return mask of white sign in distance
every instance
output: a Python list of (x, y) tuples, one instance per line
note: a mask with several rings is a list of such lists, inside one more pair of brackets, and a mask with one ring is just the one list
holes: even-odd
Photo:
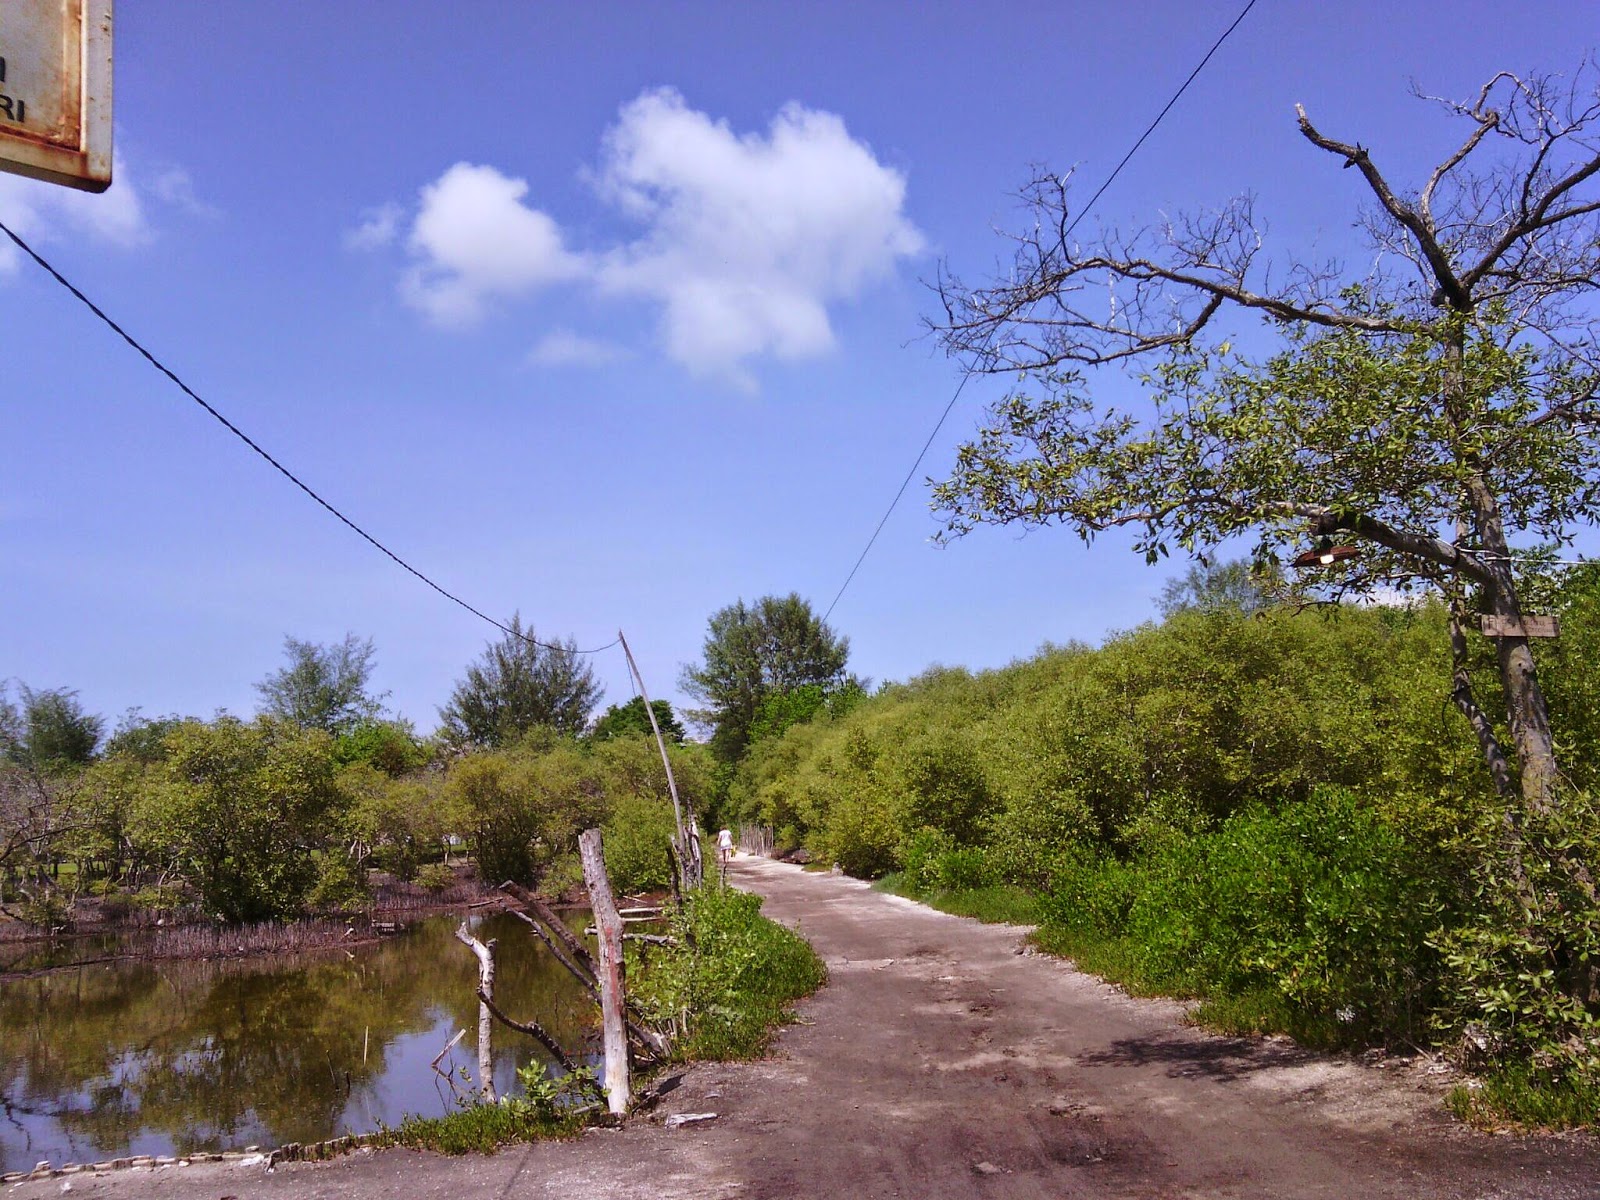
[(0, 169), (92, 192), (103, 192), (112, 182), (112, 0), (0, 0)]

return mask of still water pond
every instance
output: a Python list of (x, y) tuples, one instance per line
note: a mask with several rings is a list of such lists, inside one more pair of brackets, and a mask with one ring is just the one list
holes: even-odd
[[(0, 1171), (137, 1154), (168, 1154), (314, 1141), (397, 1123), (406, 1114), (440, 1115), (455, 1106), (451, 1090), (429, 1065), (458, 1029), (468, 1035), (439, 1065), (476, 1070), (476, 959), (453, 935), (459, 915), (420, 920), (402, 936), (368, 947), (292, 960), (96, 964), (0, 985)], [(470, 919), (479, 938), (498, 938), (496, 996), (511, 1017), (535, 1017), (571, 1049), (580, 1046), (593, 1009), (572, 980), (520, 922), (502, 913)], [(529, 1038), (496, 1028), (495, 1077), (502, 1092), (515, 1084), (515, 1070), (543, 1055)]]

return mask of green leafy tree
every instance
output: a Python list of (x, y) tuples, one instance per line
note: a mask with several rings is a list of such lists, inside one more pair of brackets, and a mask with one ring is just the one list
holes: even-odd
[(104, 757), (110, 759), (128, 759), (142, 763), (155, 763), (165, 758), (167, 753), (165, 742), (167, 735), (184, 723), (186, 718), (175, 716), (145, 718), (136, 706), (126, 712), (104, 747)]
[(749, 740), (751, 744), (782, 735), (791, 726), (812, 721), (822, 714), (832, 717), (843, 716), (865, 698), (870, 681), (863, 681), (851, 675), (830, 686), (806, 684), (784, 691), (772, 692), (762, 698), (750, 727)]
[(557, 857), (574, 848), (579, 830), (600, 822), (604, 812), (603, 791), (590, 762), (577, 743), (569, 741), (532, 750), (525, 744), (512, 749), (469, 753), (451, 766), (443, 792), (460, 831), (468, 833), (482, 879), (493, 883), (511, 880), (534, 887)]
[(185, 722), (167, 736), (168, 757), (152, 769), (154, 785), (141, 796), (135, 812), (136, 840), (151, 860), (160, 862), (197, 892), (207, 910), (229, 922), (269, 920), (291, 915), (301, 910), (318, 874), (313, 852), (322, 848), (333, 830), (341, 798), (336, 787), (329, 735), (263, 716), (248, 724), (230, 716), (209, 723)]
[(533, 627), (523, 628), (518, 614), (512, 617), (505, 636), (488, 644), (481, 659), (468, 667), (466, 677), (456, 685), (449, 703), (440, 711), (443, 735), (451, 744), (490, 747), (505, 746), (541, 725), (572, 736), (582, 732), (603, 692), (588, 661), (577, 653), (574, 641), (544, 643), (535, 639)]
[[(1253, 534), (1258, 564), (1308, 547), (1321, 551), (1293, 581), (1300, 594), (1328, 599), (1390, 587), (1436, 589), (1451, 603), (1452, 700), (1471, 726), (1497, 788), (1535, 813), (1556, 804), (1556, 746), (1527, 636), (1511, 544), (1518, 536), (1563, 546), (1600, 512), (1600, 439), (1592, 282), (1600, 273), (1600, 70), (1590, 63), (1568, 81), (1499, 73), (1470, 101), (1443, 105), (1467, 127), (1454, 152), (1403, 188), (1364, 145), (1327, 136), (1300, 110), (1299, 130), (1370, 202), (1360, 224), (1372, 246), (1363, 271), (1307, 261), (1268, 265), (1250, 201), (1081, 244), (1068, 239), (1070, 179), (1041, 172), (1025, 189), (1034, 215), (1007, 275), (983, 287), (944, 283), (944, 344), (977, 371), (1022, 375), (1025, 386), (1000, 403), (935, 495), (953, 536), (983, 523), (1064, 524), (1087, 541), (1108, 528), (1127, 527), (1150, 562), (1176, 548), (1200, 555), (1237, 536)], [(1465, 662), (1469, 598), (1506, 630), (1494, 638), (1503, 720), (1478, 698)], [(1090, 388), (1085, 369), (1145, 360), (1146, 403), (1122, 409)], [(1261, 316), (1283, 338), (1280, 351), (1258, 359), (1237, 352), (1217, 328), (1225, 314)], [(1342, 544), (1360, 550), (1354, 561), (1332, 553)]]
[(320, 729), (331, 734), (344, 733), (360, 722), (374, 718), (382, 710), (382, 697), (369, 694), (368, 687), (374, 666), (375, 649), (372, 641), (350, 633), (339, 644), (321, 645), (286, 636), (284, 646), (288, 664), (255, 685), (263, 701), (262, 713), (310, 729)]
[(1282, 586), (1281, 574), (1275, 571), (1266, 579), (1256, 575), (1248, 561), (1196, 562), (1183, 576), (1169, 579), (1157, 600), (1157, 608), (1165, 618), (1190, 609), (1205, 612), (1225, 610), (1251, 614), (1261, 611), (1272, 603), (1270, 590)]
[(333, 751), (335, 760), (341, 767), (363, 762), (396, 779), (421, 768), (428, 762), (429, 750), (417, 737), (409, 721), (368, 718), (360, 721), (338, 736)]
[(34, 689), (18, 683), (19, 703), (12, 702), (4, 686), (0, 686), (0, 756), (14, 763), (49, 772), (58, 772), (84, 766), (93, 761), (104, 730), (103, 718), (85, 711), (77, 698), (77, 691), (69, 689)]
[(72, 803), (73, 828), (63, 844), (64, 853), (79, 864), (81, 876), (86, 868), (95, 868), (106, 880), (119, 881), (138, 872), (141, 856), (133, 837), (133, 815), (138, 802), (151, 786), (147, 763), (129, 754), (114, 755), (108, 752), (82, 775)]
[[(642, 697), (636, 696), (625, 704), (609, 706), (596, 723), (591, 733), (593, 740), (600, 741), (620, 737), (653, 736), (653, 729)], [(650, 705), (663, 738), (671, 743), (682, 743), (685, 737), (685, 731), (668, 701), (664, 699), (655, 699)]]
[(684, 669), (680, 686), (706, 705), (688, 715), (711, 732), (710, 744), (715, 755), (724, 762), (736, 761), (744, 752), (763, 700), (813, 684), (827, 691), (844, 682), (849, 640), (835, 633), (797, 593), (782, 597), (765, 596), (748, 605), (741, 600), (718, 611), (710, 619), (701, 665)]

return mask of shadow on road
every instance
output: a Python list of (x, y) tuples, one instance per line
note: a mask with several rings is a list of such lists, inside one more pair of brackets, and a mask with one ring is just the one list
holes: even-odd
[(1223, 1081), (1233, 1081), (1264, 1070), (1296, 1066), (1320, 1060), (1318, 1056), (1294, 1044), (1243, 1039), (1186, 1037), (1169, 1033), (1160, 1033), (1140, 1037), (1115, 1040), (1106, 1049), (1078, 1055), (1078, 1062), (1085, 1066), (1136, 1066), (1167, 1065), (1169, 1077), (1204, 1076)]

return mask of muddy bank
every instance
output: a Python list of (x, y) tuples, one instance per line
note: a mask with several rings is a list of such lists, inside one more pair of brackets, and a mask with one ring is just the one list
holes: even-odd
[(374, 882), (372, 904), (359, 909), (314, 913), (293, 921), (236, 926), (220, 925), (192, 909), (162, 914), (131, 910), (116, 897), (83, 899), (70, 927), (53, 931), (17, 922), (0, 922), (0, 985), (57, 971), (115, 962), (181, 960), (206, 961), (325, 952), (371, 944), (403, 930), (410, 922), (455, 911), (463, 914), (499, 903), (499, 892), (482, 884), (474, 873), (462, 870), (450, 887), (433, 891), (389, 877)]

